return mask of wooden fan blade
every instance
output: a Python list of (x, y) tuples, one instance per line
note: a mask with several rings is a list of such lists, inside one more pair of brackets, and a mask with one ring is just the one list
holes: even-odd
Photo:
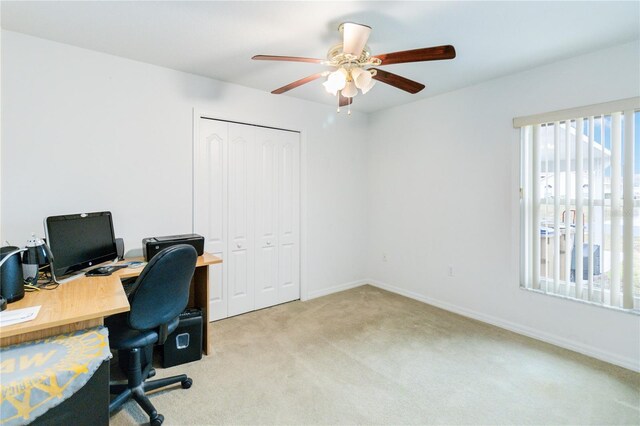
[(323, 76), (325, 72), (320, 72), (307, 77), (301, 79), (279, 88), (272, 91), (271, 94), (281, 94), (290, 90), (297, 87), (310, 82)]
[(386, 65), (402, 63), (451, 59), (455, 58), (456, 54), (454, 46), (448, 45), (403, 51), (388, 53), (374, 56), (382, 61), (382, 65)]
[(420, 92), (421, 90), (425, 88), (425, 85), (408, 79), (398, 75), (380, 69), (372, 68), (376, 70), (376, 75), (373, 76), (373, 79), (387, 84), (413, 94)]
[(342, 107), (352, 104), (353, 100), (353, 98), (345, 97), (340, 93), (339, 94), (339, 106)]
[(262, 55), (256, 55), (251, 58), (254, 60), (259, 60), (280, 61), (299, 62), (318, 63), (322, 63), (323, 61), (322, 59), (310, 58), (300, 57), (284, 56)]

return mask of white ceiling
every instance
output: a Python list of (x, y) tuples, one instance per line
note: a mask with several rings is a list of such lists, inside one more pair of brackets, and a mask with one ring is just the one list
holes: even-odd
[[(380, 83), (366, 95), (358, 95), (354, 100), (354, 109), (370, 112), (413, 101), (521, 70), (640, 38), (640, 2), (399, 2), (239, 2), (157, 2), (153, 1), (113, 2), (23, 2), (1, 1), (2, 28), (258, 89), (269, 91), (324, 69), (318, 64), (251, 61), (253, 54), (265, 54), (324, 58), (329, 47), (341, 41), (337, 28), (342, 21), (360, 22), (374, 27), (368, 45), (375, 54), (446, 44), (454, 45), (458, 54), (455, 60), (391, 65), (386, 70), (426, 84), (427, 88), (415, 96)], [(319, 79), (284, 95), (335, 105), (335, 98), (324, 92)]]

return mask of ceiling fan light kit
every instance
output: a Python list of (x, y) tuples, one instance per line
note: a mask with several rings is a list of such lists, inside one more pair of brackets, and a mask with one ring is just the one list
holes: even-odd
[(361, 90), (363, 94), (367, 93), (371, 89), (375, 83), (375, 80), (373, 80), (373, 75), (377, 74), (376, 70), (365, 70), (361, 68), (354, 68), (351, 72), (352, 78), (357, 88)]
[(345, 87), (341, 92), (342, 96), (350, 98), (355, 97), (357, 94), (357, 89), (355, 84), (353, 81), (349, 81), (345, 86)]
[(330, 93), (335, 96), (337, 95), (337, 92), (344, 89), (346, 85), (348, 75), (344, 69), (339, 69), (336, 71), (332, 72), (328, 75), (327, 79), (323, 85), (328, 93)]
[(329, 74), (326, 81), (323, 84), (327, 92), (336, 97), (338, 91), (341, 91), (341, 94), (346, 97), (353, 97), (357, 95), (357, 89), (361, 90), (363, 94), (367, 93), (373, 86), (376, 82), (371, 78), (376, 74), (376, 70), (364, 70), (361, 68), (353, 68), (349, 69), (342, 67), (335, 71)]
[(376, 69), (371, 67), (402, 63), (450, 59), (455, 58), (456, 54), (453, 46), (447, 45), (389, 53), (375, 56), (371, 56), (371, 52), (367, 44), (371, 31), (371, 27), (351, 22), (344, 22), (338, 28), (343, 35), (343, 42), (332, 47), (328, 52), (326, 60), (299, 57), (264, 55), (256, 55), (251, 59), (258, 60), (266, 60), (300, 62), (316, 63), (335, 68), (333, 72), (328, 71), (314, 74), (274, 90), (272, 94), (280, 94), (299, 86), (322, 77), (327, 77), (323, 85), (328, 93), (338, 97), (338, 113), (341, 106), (351, 105), (353, 99), (358, 93), (358, 88), (364, 95), (379, 81), (413, 94), (417, 93), (424, 89), (424, 85), (389, 72)]

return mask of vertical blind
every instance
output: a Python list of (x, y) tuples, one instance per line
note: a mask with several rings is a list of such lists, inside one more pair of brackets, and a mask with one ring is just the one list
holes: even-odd
[(636, 130), (640, 125), (640, 98), (631, 98), (609, 103), (514, 119), (514, 127), (521, 128), (521, 285), (525, 288), (615, 308), (637, 311), (640, 307), (640, 136)]

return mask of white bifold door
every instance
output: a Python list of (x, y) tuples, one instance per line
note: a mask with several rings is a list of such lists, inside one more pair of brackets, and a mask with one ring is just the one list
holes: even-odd
[(200, 118), (195, 148), (194, 199), (194, 232), (205, 236), (205, 250), (222, 258), (224, 263), (210, 267), (210, 317), (214, 320), (298, 299), (300, 295), (300, 134), (295, 132)]

